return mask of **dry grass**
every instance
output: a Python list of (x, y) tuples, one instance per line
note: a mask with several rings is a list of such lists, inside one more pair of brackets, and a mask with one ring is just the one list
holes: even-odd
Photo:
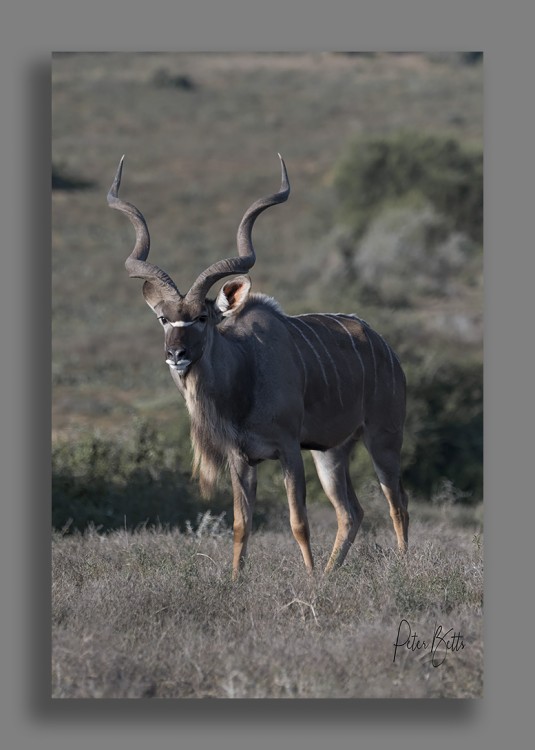
[[(480, 509), (459, 511), (450, 505), (426, 511), (427, 520), (418, 521), (418, 506), (413, 513), (411, 552), (405, 560), (392, 550), (393, 535), (387, 515), (381, 518), (372, 500), (371, 519), (341, 570), (326, 578), (318, 571), (311, 578), (306, 574), (289, 530), (265, 530), (253, 535), (248, 565), (238, 584), (230, 581), (231, 532), (218, 520), (207, 516), (197, 532), (143, 529), (135, 533), (116, 531), (104, 536), (94, 531), (68, 537), (55, 534), (53, 541), (53, 627), (52, 696), (59, 698), (159, 697), (164, 698), (235, 698), (480, 697), (482, 692), (482, 565)], [(462, 634), (464, 649), (449, 653), (441, 666), (433, 666), (430, 650), (399, 649), (394, 663), (394, 644), (402, 618), (410, 622), (413, 632), (430, 641), (438, 625)], [(324, 564), (333, 537), (332, 519), (321, 506), (311, 509), (311, 524), (318, 567)]]

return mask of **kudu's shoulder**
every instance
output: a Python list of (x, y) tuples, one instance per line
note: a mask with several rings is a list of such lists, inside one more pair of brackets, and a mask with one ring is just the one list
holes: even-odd
[(269, 314), (273, 314), (278, 317), (284, 316), (284, 312), (279, 302), (274, 298), (262, 293), (252, 293), (250, 296), (246, 306), (245, 305), (244, 312), (248, 310), (250, 311), (255, 310)]
[(278, 325), (285, 317), (284, 312), (278, 301), (271, 297), (260, 293), (249, 294), (248, 299), (238, 313), (232, 318), (223, 321), (219, 328), (222, 333), (228, 333), (235, 332), (241, 334), (247, 334), (253, 327), (260, 326), (265, 329)]

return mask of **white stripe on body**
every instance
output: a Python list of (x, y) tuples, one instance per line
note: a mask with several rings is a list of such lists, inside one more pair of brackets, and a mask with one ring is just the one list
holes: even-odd
[(340, 379), (336, 363), (330, 353), (327, 346), (321, 339), (318, 333), (314, 329), (314, 328), (300, 318), (304, 316), (296, 316), (299, 320), (299, 322), (312, 332), (317, 339), (324, 350), (334, 370), (337, 383), (337, 386), (340, 403), (343, 405), (343, 400), (341, 390), (341, 386)]
[[(376, 394), (378, 381), (377, 368), (377, 363), (373, 343), (369, 332), (374, 332), (367, 322), (353, 314), (337, 313), (317, 313), (317, 315), (322, 315), (334, 319), (342, 325), (343, 325), (338, 319), (341, 318), (345, 318), (359, 322), (364, 328), (371, 352), (374, 369), (374, 395)], [(348, 329), (344, 326), (343, 327), (351, 338), (353, 344), (353, 337)]]
[(394, 396), (396, 392), (394, 364), (394, 357), (400, 365), (399, 359), (397, 355), (382, 336), (376, 331), (364, 320), (354, 314), (336, 313), (319, 313), (316, 315), (324, 315), (333, 319), (342, 318), (347, 318), (355, 320), (362, 324), (366, 332), (371, 351), (374, 364), (374, 374), (375, 378), (374, 391), (374, 396), (377, 391), (377, 364), (371, 336), (372, 333), (380, 339), (385, 348), (388, 353), (391, 367), (392, 381), (392, 391)]
[(325, 370), (321, 358), (316, 350), (314, 346), (307, 336), (301, 331), (299, 327), (291, 318), (287, 316), (286, 320), (301, 336), (314, 353), (320, 367), (325, 384), (328, 388), (329, 385)]
[(290, 339), (297, 353), (303, 368), (304, 376), (304, 392), (306, 392), (308, 385), (308, 380), (306, 364), (304, 360), (298, 345), (297, 344), (294, 339), (290, 335)]
[(372, 346), (372, 353), (374, 357), (374, 366), (376, 366), (372, 343), (368, 332), (371, 332), (377, 336), (381, 341), (386, 349), (387, 353), (388, 353), (391, 366), (392, 380), (392, 391), (394, 396), (396, 391), (395, 384), (395, 378), (393, 356), (397, 359), (399, 364), (399, 360), (389, 345), (383, 337), (376, 331), (365, 321), (361, 319), (356, 316), (350, 316), (355, 318), (362, 323), (366, 330), (368, 334), (368, 338), (370, 341), (370, 346)]
[(377, 334), (383, 343), (389, 355), (391, 367), (392, 375), (392, 388), (393, 394), (394, 396), (396, 391), (395, 388), (395, 378), (394, 367), (393, 354), (392, 350), (385, 340), (381, 335), (377, 333)]
[[(363, 380), (361, 392), (361, 405), (363, 415), (364, 413), (364, 400), (365, 392), (366, 374), (365, 369), (364, 362), (360, 353), (356, 345), (353, 337), (348, 329), (343, 322), (339, 320), (338, 316), (335, 314), (325, 314), (328, 318), (333, 320), (339, 324), (349, 337), (354, 351), (359, 361), (362, 370)], [(374, 393), (375, 389), (376, 385), (374, 385)]]

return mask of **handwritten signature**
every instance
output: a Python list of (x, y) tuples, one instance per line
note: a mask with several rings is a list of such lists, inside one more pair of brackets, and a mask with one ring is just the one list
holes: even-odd
[(412, 652), (425, 651), (429, 651), (431, 658), (431, 662), (434, 667), (438, 667), (443, 664), (449, 652), (457, 652), (465, 648), (462, 633), (454, 631), (452, 627), (446, 630), (440, 625), (436, 624), (432, 638), (424, 639), (419, 636), (417, 632), (412, 630), (410, 623), (406, 619), (402, 619), (399, 624), (397, 636), (394, 646), (394, 651), (393, 662), (395, 662), (398, 650), (405, 649)]

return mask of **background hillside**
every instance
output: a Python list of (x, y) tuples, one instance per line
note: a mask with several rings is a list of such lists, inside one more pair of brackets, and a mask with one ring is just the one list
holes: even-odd
[[(357, 313), (383, 334), (400, 354), (409, 378), (409, 408), (405, 453), (406, 482), (416, 500), (447, 496), (452, 501), (476, 502), (482, 498), (482, 65), (478, 54), (120, 54), (60, 54), (54, 56), (52, 142), (53, 508), (55, 525), (118, 527), (152, 521), (183, 524), (204, 509), (189, 478), (188, 418), (163, 361), (161, 331), (141, 297), (141, 282), (127, 278), (123, 263), (133, 244), (133, 230), (125, 218), (107, 208), (106, 195), (121, 154), (127, 154), (121, 195), (143, 210), (152, 236), (151, 259), (169, 272), (181, 289), (187, 289), (198, 273), (216, 259), (235, 253), (235, 233), (243, 212), (253, 200), (279, 187), (278, 151), (285, 157), (293, 190), (288, 203), (262, 215), (255, 228), (256, 265), (251, 273), (254, 289), (277, 297), (287, 313), (323, 310)], [(260, 486), (259, 518), (266, 522), (283, 495), (277, 468), (266, 465)], [(357, 454), (353, 465), (357, 488), (372, 478), (367, 456)], [(217, 511), (229, 507), (224, 491), (210, 506)], [(322, 497), (310, 471), (310, 501)]]

